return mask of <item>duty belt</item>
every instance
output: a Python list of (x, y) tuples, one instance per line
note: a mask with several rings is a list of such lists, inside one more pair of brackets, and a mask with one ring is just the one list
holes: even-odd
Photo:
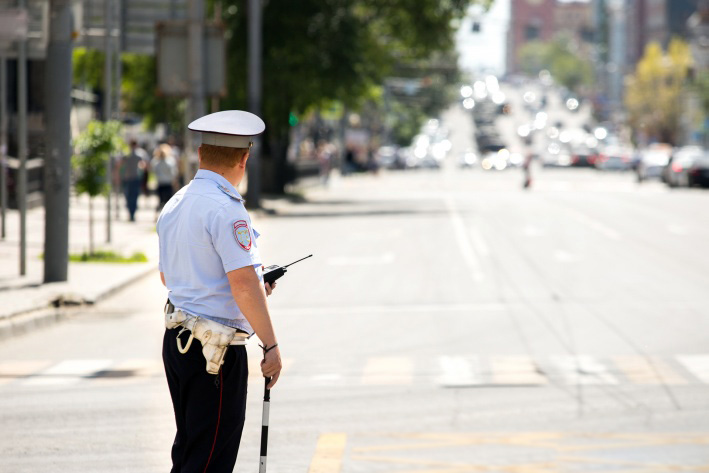
[[(176, 340), (178, 351), (183, 354), (187, 353), (195, 337), (202, 343), (202, 352), (207, 362), (206, 369), (209, 374), (218, 374), (220, 368), (223, 363), (226, 350), (229, 345), (245, 345), (249, 336), (247, 333), (205, 318), (191, 315), (176, 307), (168, 300), (165, 306), (165, 324), (167, 329), (173, 329), (181, 326), (182, 330), (178, 334)], [(188, 342), (183, 346), (180, 336), (184, 331), (190, 331)]]

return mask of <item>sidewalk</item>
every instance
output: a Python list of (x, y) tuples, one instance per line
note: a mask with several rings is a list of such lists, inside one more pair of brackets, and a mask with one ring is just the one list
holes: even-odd
[[(129, 222), (123, 198), (119, 198), (119, 219), (112, 221), (112, 243), (106, 243), (106, 201), (103, 197), (94, 199), (94, 249), (110, 250), (127, 257), (136, 252), (142, 252), (149, 260), (145, 263), (69, 263), (68, 282), (42, 284), (44, 271), (41, 256), (44, 250), (44, 208), (36, 208), (27, 212), (27, 275), (19, 277), (19, 212), (10, 210), (6, 214), (6, 239), (0, 241), (0, 333), (0, 339), (63, 317), (65, 313), (59, 306), (94, 303), (115, 291), (151, 272), (157, 273), (158, 259), (158, 242), (155, 225), (157, 198), (141, 196), (135, 222)], [(72, 196), (70, 201), (69, 248), (70, 253), (81, 253), (88, 250), (89, 235), (88, 198)], [(115, 198), (112, 207), (112, 214), (115, 218)]]

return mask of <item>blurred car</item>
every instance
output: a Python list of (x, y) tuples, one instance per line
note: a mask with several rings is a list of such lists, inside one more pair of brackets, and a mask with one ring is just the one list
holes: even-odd
[(380, 167), (390, 169), (399, 169), (404, 167), (404, 163), (399, 159), (399, 151), (398, 147), (389, 145), (387, 147), (386, 145), (380, 147), (377, 151), (376, 158), (378, 163)]
[(594, 167), (597, 157), (596, 150), (589, 147), (583, 144), (578, 144), (571, 147), (571, 165), (577, 167)]
[(694, 186), (696, 185), (704, 187), (709, 187), (709, 153), (705, 152), (702, 156), (696, 159), (691, 166), (688, 173), (689, 179), (688, 186)]
[(459, 167), (464, 168), (470, 168), (475, 167), (478, 163), (478, 158), (476, 154), (470, 149), (469, 149), (464, 152), (460, 154), (458, 161)]
[(703, 148), (698, 146), (687, 146), (676, 149), (672, 154), (667, 165), (663, 170), (662, 180), (671, 187), (690, 187), (690, 182), (689, 171), (696, 160), (702, 158), (705, 154)]
[(663, 171), (669, 162), (672, 151), (672, 146), (665, 144), (653, 144), (641, 153), (641, 157), (636, 170), (638, 183), (650, 179), (661, 179)]
[(624, 171), (630, 169), (633, 156), (633, 152), (631, 148), (618, 145), (611, 145), (603, 148), (603, 149), (598, 155), (595, 161), (595, 167), (600, 170), (613, 170)]
[(572, 157), (570, 152), (566, 146), (562, 146), (559, 142), (551, 142), (547, 147), (546, 151), (541, 156), (541, 162), (543, 167), (567, 167), (571, 165), (572, 161)]

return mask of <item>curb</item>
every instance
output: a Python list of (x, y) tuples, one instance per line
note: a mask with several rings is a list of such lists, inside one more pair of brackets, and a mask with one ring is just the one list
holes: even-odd
[[(79, 300), (72, 296), (65, 299), (61, 295), (53, 301), (49, 300), (42, 306), (10, 314), (0, 320), (0, 341), (46, 327), (63, 320), (85, 307), (94, 305), (146, 277), (153, 272), (158, 270), (158, 264), (148, 266), (143, 270), (100, 293), (94, 297), (83, 298)], [(51, 306), (58, 303), (57, 307)]]

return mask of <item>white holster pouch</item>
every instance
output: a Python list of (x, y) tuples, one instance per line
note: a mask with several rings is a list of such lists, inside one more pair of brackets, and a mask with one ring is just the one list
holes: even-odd
[[(195, 337), (202, 343), (202, 352), (206, 360), (206, 369), (208, 373), (216, 375), (224, 362), (224, 356), (229, 345), (245, 345), (248, 335), (237, 330), (214, 321), (188, 314), (179, 309), (173, 309), (171, 313), (167, 311), (174, 306), (167, 304), (165, 311), (165, 326), (169, 329), (173, 329), (179, 326), (183, 327), (179, 333), (176, 340), (178, 351), (183, 354), (187, 353)], [(190, 331), (190, 337), (184, 347), (179, 337), (186, 330)]]

